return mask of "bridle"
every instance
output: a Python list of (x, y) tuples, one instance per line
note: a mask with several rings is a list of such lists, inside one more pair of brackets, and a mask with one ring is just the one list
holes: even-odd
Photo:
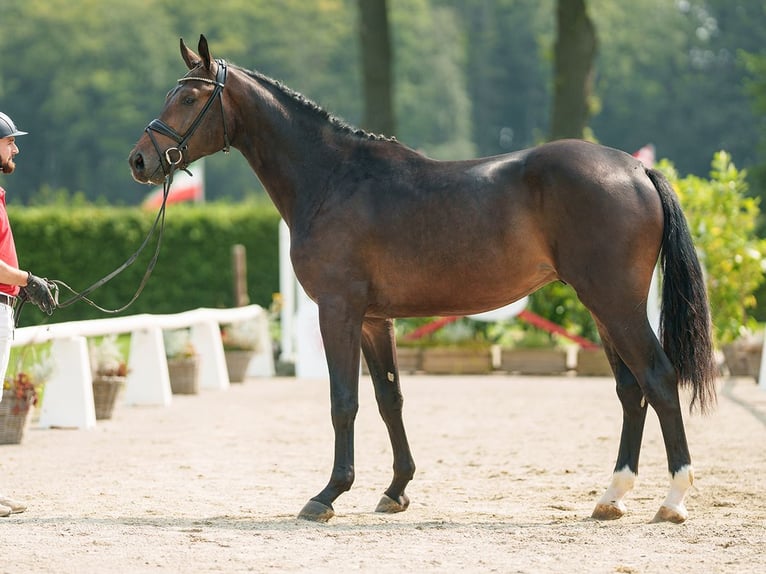
[[(160, 164), (166, 179), (171, 177), (175, 169), (186, 169), (189, 163), (186, 159), (185, 153), (188, 149), (188, 143), (195, 132), (212, 106), (215, 99), (219, 98), (223, 128), (224, 144), (222, 151), (227, 154), (230, 150), (230, 145), (224, 113), (223, 98), (223, 91), (227, 75), (227, 65), (224, 59), (216, 59), (218, 66), (215, 80), (207, 78), (192, 76), (185, 76), (179, 79), (178, 82), (196, 81), (213, 84), (214, 88), (208, 99), (189, 128), (183, 136), (160, 119), (153, 119), (145, 129), (160, 159)], [(166, 136), (175, 141), (177, 145), (167, 149), (162, 153), (153, 132)], [(162, 161), (163, 157), (167, 161), (168, 171)]]
[[(222, 94), (227, 76), (227, 65), (225, 60), (217, 59), (218, 68), (215, 80), (187, 75), (179, 79), (178, 82), (197, 81), (213, 84), (214, 88), (208, 99), (187, 131), (183, 136), (160, 119), (153, 119), (145, 129), (160, 159), (160, 165), (165, 176), (163, 187), (163, 200), (159, 211), (150, 230), (141, 245), (123, 264), (79, 293), (61, 280), (47, 280), (55, 300), (56, 308), (66, 307), (78, 301), (83, 301), (103, 312), (111, 314), (122, 312), (134, 302), (143, 290), (156, 264), (159, 254), (164, 228), (166, 204), (173, 178), (173, 173), (178, 169), (186, 171), (189, 164), (185, 156), (189, 141), (214, 103), (215, 99), (219, 98), (223, 126), (224, 146), (222, 150), (225, 154), (231, 150), (224, 113), (223, 98)], [(147, 245), (159, 225), (159, 231), (155, 250), (137, 290), (128, 303), (116, 309), (107, 309), (100, 306), (87, 297), (91, 292), (105, 284), (132, 264)], [(153, 132), (169, 137), (176, 142), (177, 146), (168, 148), (163, 154), (154, 136)], [(64, 287), (75, 295), (63, 302), (58, 302), (58, 287)], [(21, 300), (16, 309), (16, 322), (17, 326), (25, 300)], [(167, 170), (162, 160), (163, 156), (169, 165)]]

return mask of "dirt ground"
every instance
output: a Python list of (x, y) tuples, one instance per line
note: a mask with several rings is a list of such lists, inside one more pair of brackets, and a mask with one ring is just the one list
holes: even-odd
[(94, 431), (29, 429), (21, 446), (0, 446), (0, 489), (30, 503), (28, 512), (0, 520), (0, 573), (205, 572), (596, 572), (600, 573), (763, 572), (766, 549), (766, 393), (748, 379), (722, 381), (718, 410), (710, 417), (688, 416), (687, 430), (695, 466), (696, 488), (687, 500), (690, 518), (684, 525), (649, 523), (667, 493), (666, 461), (655, 415), (649, 413), (637, 489), (628, 497), (628, 515), (615, 523), (590, 520), (593, 505), (607, 487), (616, 455), (621, 415), (612, 380), (597, 378), (529, 378), (492, 375), (481, 377), (404, 376), (405, 418), (418, 470), (407, 492), (412, 501), (409, 511), (391, 516), (372, 512), (390, 479), (391, 453), (367, 379), (362, 381), (356, 440), (356, 484), (334, 504), (337, 516), (325, 525), (295, 519), (303, 504), (326, 484), (331, 467), (332, 441), (327, 382), (286, 378), (248, 381), (224, 391), (203, 391), (199, 396), (175, 396), (171, 407), (140, 408), (117, 405), (112, 421), (102, 421)]

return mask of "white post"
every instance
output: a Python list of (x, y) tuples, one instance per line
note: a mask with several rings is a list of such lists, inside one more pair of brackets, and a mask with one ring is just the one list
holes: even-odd
[(200, 356), (200, 387), (204, 389), (224, 390), (229, 388), (230, 384), (219, 324), (211, 320), (193, 324), (191, 328), (191, 342)]
[(41, 409), (39, 426), (43, 428), (61, 427), (66, 428), (91, 429), (96, 427), (96, 419), (92, 385), (92, 377), (86, 338), (82, 336), (74, 336), (69, 338), (54, 340), (51, 346), (51, 354), (54, 364), (54, 369), (46, 385), (43, 403)]
[(764, 334), (764, 340), (761, 357), (758, 380), (760, 390), (766, 391), (766, 331)]
[(292, 363), (295, 359), (295, 351), (294, 347), (295, 337), (294, 328), (295, 314), (296, 282), (290, 258), (290, 232), (284, 220), (280, 220), (279, 229), (279, 263), (281, 306), (280, 316), (281, 324), (281, 347), (280, 360)]
[(256, 322), (259, 341), (258, 349), (255, 355), (251, 360), (247, 370), (247, 376), (252, 377), (271, 377), (275, 375), (275, 369), (273, 351), (273, 347), (271, 341), (271, 335), (269, 329), (269, 318), (264, 310), (259, 315), (251, 320)]
[(326, 379), (329, 375), (319, 321), (319, 313), (317, 304), (309, 298), (300, 285), (298, 285), (298, 310), (295, 321), (296, 331), (295, 366), (295, 373), (298, 378)]
[(172, 394), (169, 377), (162, 330), (158, 325), (147, 328), (133, 331), (131, 335), (129, 362), (129, 367), (124, 398), (126, 403), (130, 405), (152, 405), (169, 406), (172, 401)]

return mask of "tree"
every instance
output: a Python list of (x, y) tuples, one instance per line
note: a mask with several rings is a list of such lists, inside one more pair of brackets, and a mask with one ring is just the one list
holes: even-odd
[(554, 32), (554, 0), (497, 0), (491, 3), (484, 0), (438, 0), (457, 14), (462, 27), (464, 39), (465, 61), (461, 62), (471, 109), (472, 139), (479, 155), (488, 156), (533, 146), (544, 139), (549, 124), (551, 59), (550, 55)]
[(362, 127), (375, 133), (393, 135), (395, 131), (395, 121), (393, 101), (393, 83), (392, 74), (393, 60), (388, 18), (387, 0), (358, 0), (359, 22), (358, 26), (361, 52), (361, 65), (363, 81), (363, 96), (365, 104)]
[(597, 49), (597, 40), (594, 26), (586, 10), (585, 0), (557, 0), (557, 37), (554, 49), (554, 73), (553, 104), (550, 136), (551, 140), (566, 138), (584, 138), (590, 115), (590, 98), (593, 81), (593, 67)]

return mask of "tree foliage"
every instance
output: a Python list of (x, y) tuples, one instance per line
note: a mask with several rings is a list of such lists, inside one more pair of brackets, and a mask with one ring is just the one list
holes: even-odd
[(750, 314), (757, 303), (754, 294), (763, 281), (766, 268), (766, 240), (758, 238), (755, 232), (759, 212), (759, 199), (747, 197), (748, 188), (744, 172), (737, 169), (728, 153), (721, 151), (713, 156), (709, 180), (693, 175), (679, 177), (672, 164), (666, 160), (660, 166), (676, 189), (685, 213), (706, 274), (713, 326), (717, 342), (722, 345), (739, 337), (742, 326), (752, 326), (753, 320)]
[[(124, 314), (146, 313), (173, 313), (199, 307), (234, 307), (231, 247), (238, 243), (246, 248), (248, 294), (252, 302), (268, 307), (274, 292), (278, 291), (278, 214), (273, 206), (264, 202), (247, 202), (238, 205), (212, 204), (198, 206), (170, 205), (168, 209), (159, 260), (142, 294)], [(149, 231), (156, 214), (132, 207), (82, 206), (74, 210), (68, 205), (9, 208), (21, 265), (51, 279), (62, 280), (76, 290), (82, 290), (108, 274), (133, 255)], [(157, 231), (147, 247), (131, 266), (90, 295), (100, 305), (111, 310), (125, 305), (136, 291), (153, 255)], [(21, 316), (21, 325), (99, 318), (104, 314), (82, 302), (56, 311), (52, 319), (28, 305)], [(69, 299), (72, 294), (61, 289), (60, 302)]]
[[(27, 202), (45, 186), (125, 205), (138, 203), (146, 190), (132, 181), (124, 158), (149, 121), (158, 114), (165, 94), (184, 69), (177, 52), (179, 36), (193, 44), (201, 32), (209, 38), (214, 55), (277, 78), (353, 124), (360, 125), (363, 111), (358, 34), (358, 0), (221, 0), (214, 4), (158, 0), (129, 3), (121, 0), (32, 0), (5, 3), (0, 21), (0, 106), (31, 134), (23, 140), (17, 173), (2, 182), (11, 192), (8, 199)], [(590, 128), (597, 141), (631, 152), (650, 141), (683, 172), (704, 175), (714, 150), (727, 149), (742, 167), (766, 164), (763, 148), (757, 146), (760, 125), (743, 82), (754, 74), (744, 65), (743, 52), (762, 56), (766, 38), (766, 9), (762, 1), (668, 0), (586, 0), (599, 38)], [(535, 145), (549, 133), (556, 3), (550, 0), (388, 0), (394, 59), (395, 111), (398, 139), (435, 157), (453, 158), (500, 153)], [(260, 189), (256, 179), (240, 155), (217, 155), (208, 162), (209, 196), (241, 199)]]
[[(201, 32), (208, 37), (214, 55), (277, 78), (353, 124), (362, 125), (363, 108), (358, 31), (358, 0), (220, 0), (214, 4), (173, 0), (30, 0), (4, 3), (0, 26), (0, 108), (31, 134), (21, 139), (17, 173), (2, 179), (10, 202), (39, 203), (67, 198), (71, 207), (82, 207), (85, 199), (114, 204), (138, 204), (148, 190), (131, 180), (125, 157), (146, 125), (158, 114), (167, 91), (184, 71), (177, 49), (180, 36), (193, 45)], [(713, 152), (726, 148), (733, 162), (762, 177), (749, 180), (752, 195), (766, 195), (766, 88), (762, 78), (766, 65), (766, 4), (761, 0), (584, 0), (599, 40), (590, 110), (590, 133), (599, 142), (631, 152), (650, 142), (682, 172), (706, 178)], [(394, 113), (398, 122), (395, 133), (401, 141), (434, 157), (448, 159), (497, 154), (536, 145), (549, 134), (553, 83), (556, 1), (545, 0), (387, 0), (393, 50)], [(259, 183), (242, 157), (236, 154), (211, 156), (207, 164), (207, 197), (239, 200), (259, 193)], [(568, 309), (569, 295), (552, 287), (545, 291), (553, 320), (560, 311), (578, 320), (582, 310)]]

